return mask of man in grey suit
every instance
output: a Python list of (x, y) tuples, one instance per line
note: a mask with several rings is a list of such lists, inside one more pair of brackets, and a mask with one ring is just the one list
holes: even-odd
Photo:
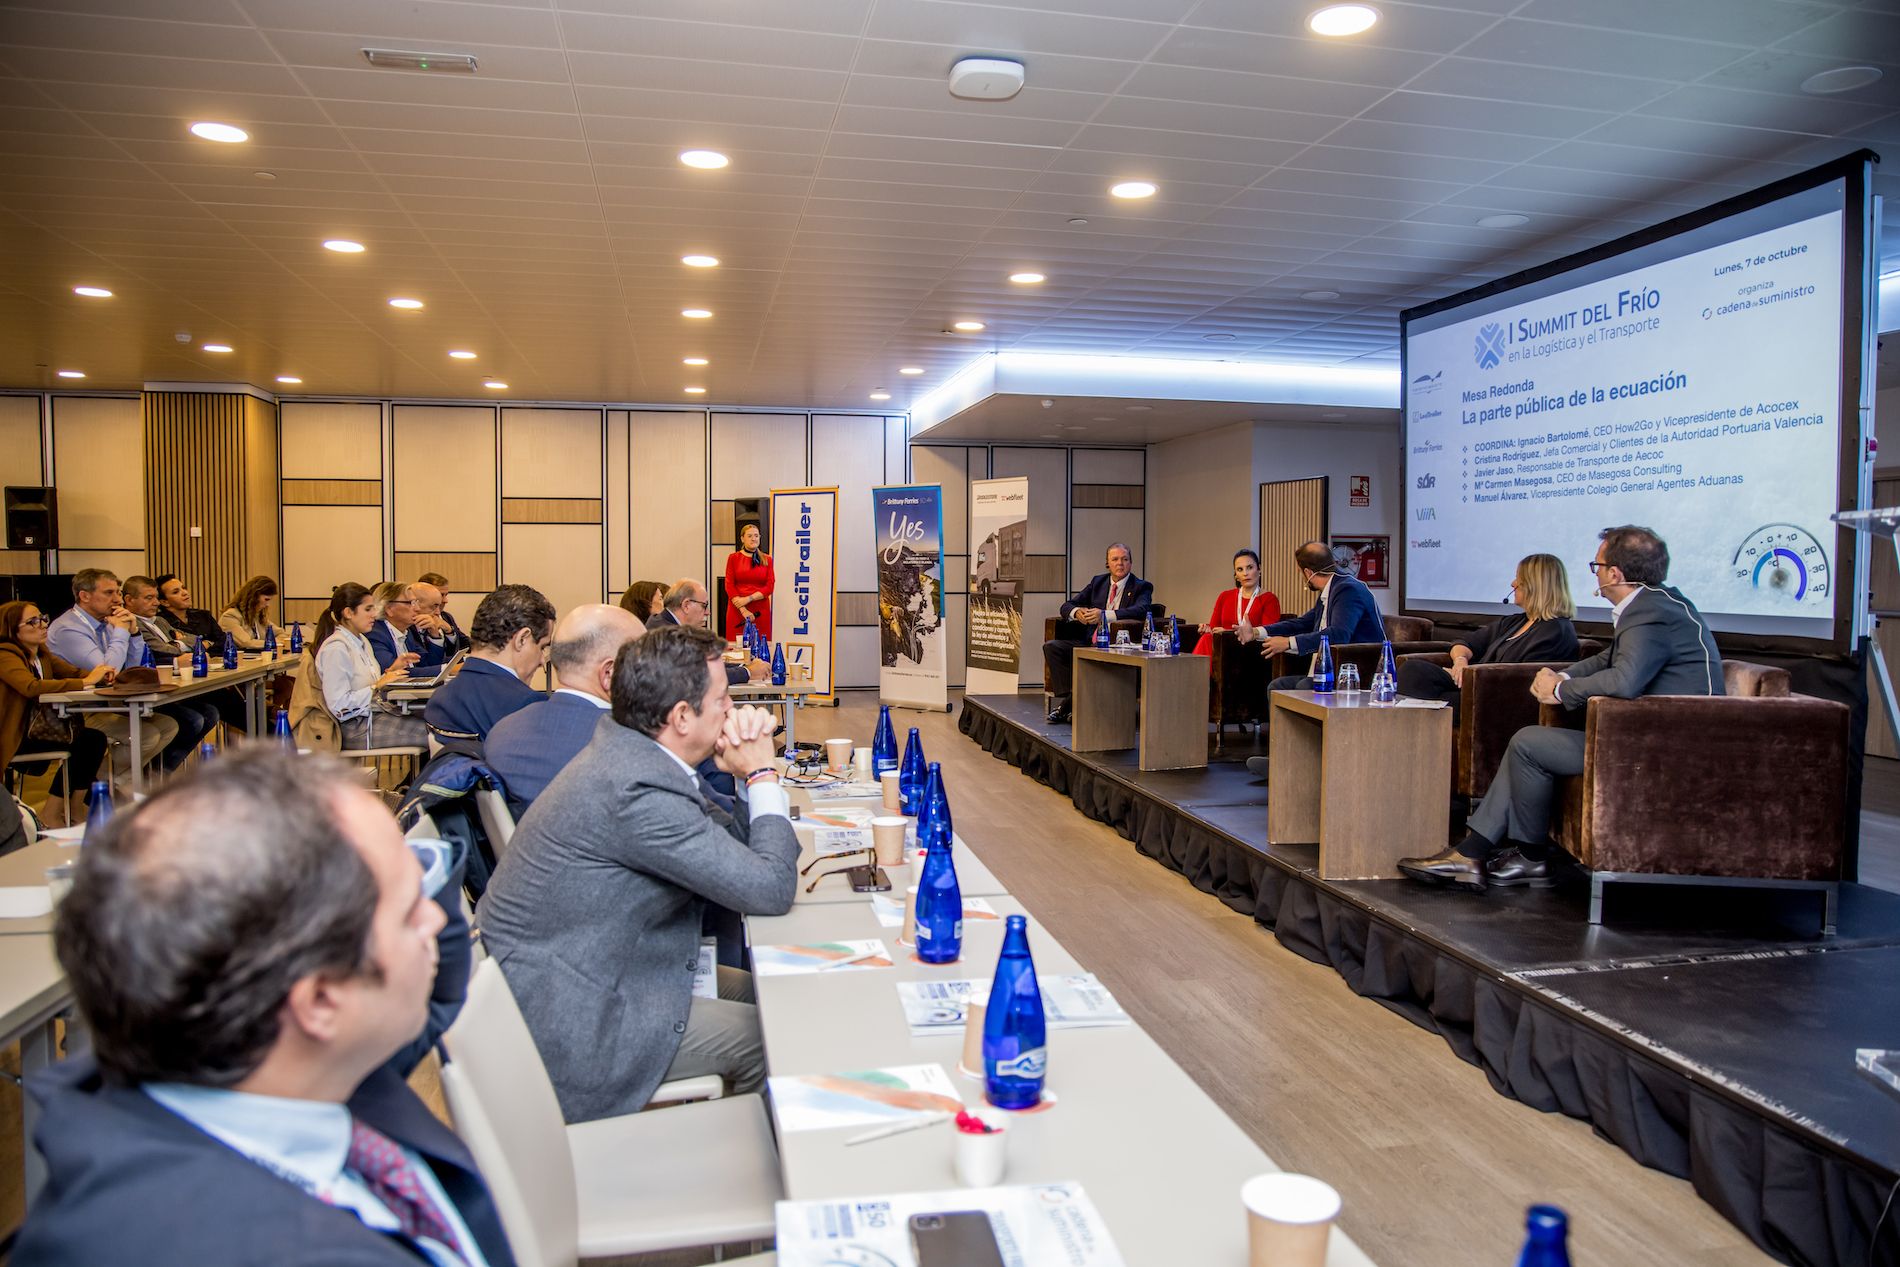
[[(724, 641), (703, 628), (666, 627), (623, 645), (614, 665), (611, 714), (600, 719), (594, 737), (528, 810), (479, 906), (484, 938), (518, 1000), (569, 1123), (640, 1111), (662, 1081), (712, 1073), (722, 1076), (736, 1094), (757, 1091), (764, 1083), (763, 1046), (748, 973), (722, 967), (716, 971), (718, 999), (694, 996), (703, 910), (710, 901), (743, 914), (783, 914), (793, 903), (799, 847), (772, 759), (773, 717), (761, 708), (733, 707), (720, 662)], [(710, 755), (740, 786), (738, 813), (729, 820), (702, 799), (692, 766)]]
[[(1665, 544), (1651, 529), (1626, 525), (1604, 529), (1592, 568), (1599, 595), (1611, 601), (1614, 635), (1606, 651), (1561, 671), (1542, 669), (1530, 689), (1540, 701), (1573, 710), (1585, 707), (1591, 697), (1632, 698), (1650, 695), (1724, 695), (1721, 655), (1704, 620), (1679, 590), (1664, 585), (1670, 558)], [(1557, 777), (1583, 773), (1585, 733), (1562, 727), (1532, 726), (1519, 730), (1509, 744), (1495, 782), (1469, 819), (1466, 839), (1438, 856), (1400, 859), (1398, 868), (1411, 879), (1482, 891), (1487, 885), (1549, 887), (1553, 882), (1547, 865), (1549, 816)]]
[(609, 710), (615, 661), (621, 645), (642, 635), (645, 626), (631, 613), (615, 605), (587, 604), (570, 610), (555, 626), (550, 655), (560, 686), (551, 696), (506, 716), (495, 724), (483, 743), (484, 761), (503, 779), (510, 807), (517, 821), (556, 775), (591, 741), (601, 717)]

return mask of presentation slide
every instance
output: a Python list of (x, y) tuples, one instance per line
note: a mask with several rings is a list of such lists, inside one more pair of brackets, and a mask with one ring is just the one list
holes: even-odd
[(1821, 638), (1832, 635), (1840, 458), (1844, 210), (1840, 182), (1833, 182), (1586, 266), (1406, 322), (1406, 607), (1483, 615), (1505, 613), (1515, 563), (1527, 553), (1548, 552), (1564, 560), (1582, 619), (1608, 619), (1587, 568), (1603, 526), (1628, 522), (1651, 526), (1669, 544), (1670, 578), (1722, 631)]

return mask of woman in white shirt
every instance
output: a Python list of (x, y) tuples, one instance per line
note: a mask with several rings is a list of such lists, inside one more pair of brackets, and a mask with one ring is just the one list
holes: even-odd
[(402, 653), (387, 672), (382, 671), (366, 637), (376, 618), (372, 590), (353, 581), (337, 587), (316, 629), (315, 663), (325, 706), (337, 723), (343, 750), (377, 747), (427, 746), (427, 727), (419, 716), (404, 717), (394, 711), (377, 696), (377, 689), (408, 677), (408, 667), (419, 658), (413, 653)]

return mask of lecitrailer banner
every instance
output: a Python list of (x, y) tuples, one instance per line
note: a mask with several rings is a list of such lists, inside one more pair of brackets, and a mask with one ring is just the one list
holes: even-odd
[(1028, 526), (1028, 476), (970, 482), (970, 539), (974, 545), (970, 569), (969, 623), (966, 660), (966, 694), (1014, 694), (1018, 688), (1022, 631), (1022, 598), (1026, 574), (1025, 551)]
[(874, 537), (878, 568), (881, 654), (880, 698), (889, 705), (938, 710), (947, 708), (947, 633), (944, 621), (942, 550), (942, 490), (940, 485), (878, 487), (873, 489)]
[(836, 578), (836, 519), (838, 491), (835, 487), (774, 490), (771, 494), (771, 530), (776, 578), (772, 606), (774, 631), (783, 646), (790, 683), (810, 681), (816, 698), (827, 698), (833, 694), (835, 643)]

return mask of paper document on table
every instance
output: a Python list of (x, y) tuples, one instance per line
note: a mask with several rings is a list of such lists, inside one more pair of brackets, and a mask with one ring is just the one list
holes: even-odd
[[(888, 928), (901, 928), (903, 923), (903, 902), (901, 897), (888, 893), (873, 893), (871, 903), (872, 911), (881, 926)], [(964, 898), (962, 908), (964, 921), (998, 922), (1001, 918), (989, 901), (978, 898)]]
[(1395, 702), (1395, 707), (1410, 708), (1439, 709), (1448, 707), (1448, 702), (1443, 700), (1434, 700), (1400, 697)]
[(848, 940), (809, 944), (755, 945), (752, 949), (754, 976), (765, 977), (804, 974), (835, 969), (840, 972), (887, 968), (894, 966), (882, 941), (874, 940)]
[(854, 807), (834, 807), (821, 810), (814, 809), (802, 811), (802, 816), (798, 821), (801, 825), (808, 824), (815, 828), (868, 829), (874, 815), (871, 810)]
[[(1072, 1029), (1126, 1025), (1132, 1022), (1107, 989), (1091, 974), (1039, 977), (1047, 1028)], [(966, 1004), (971, 998), (987, 1001), (992, 982), (987, 980), (905, 981), (896, 985), (912, 1036), (962, 1032)]]
[(20, 919), (35, 918), (49, 914), (52, 909), (50, 889), (47, 885), (0, 887), (0, 919)]
[(834, 856), (867, 851), (873, 847), (872, 835), (868, 829), (854, 828), (820, 828), (814, 834), (813, 853), (819, 856)]
[(868, 1196), (838, 1200), (782, 1201), (776, 1204), (776, 1250), (779, 1267), (831, 1267), (843, 1263), (898, 1267), (917, 1267), (908, 1224), (913, 1215), (957, 1211), (981, 1211), (989, 1216), (1005, 1267), (1123, 1267), (1124, 1261), (1104, 1223), (1080, 1183), (1061, 1183)]
[(66, 843), (78, 843), (83, 841), (86, 830), (86, 824), (82, 823), (76, 825), (43, 829), (38, 835), (43, 839), (50, 839)]
[(717, 986), (716, 938), (705, 937), (701, 940), (692, 989), (692, 998), (718, 999)]
[(806, 788), (807, 794), (814, 802), (821, 801), (856, 799), (876, 799), (882, 796), (881, 784), (875, 783), (839, 782)]
[(954, 1083), (941, 1064), (924, 1064), (855, 1072), (768, 1078), (770, 1097), (781, 1133), (851, 1126), (892, 1124), (925, 1114), (958, 1112), (963, 1106)]

